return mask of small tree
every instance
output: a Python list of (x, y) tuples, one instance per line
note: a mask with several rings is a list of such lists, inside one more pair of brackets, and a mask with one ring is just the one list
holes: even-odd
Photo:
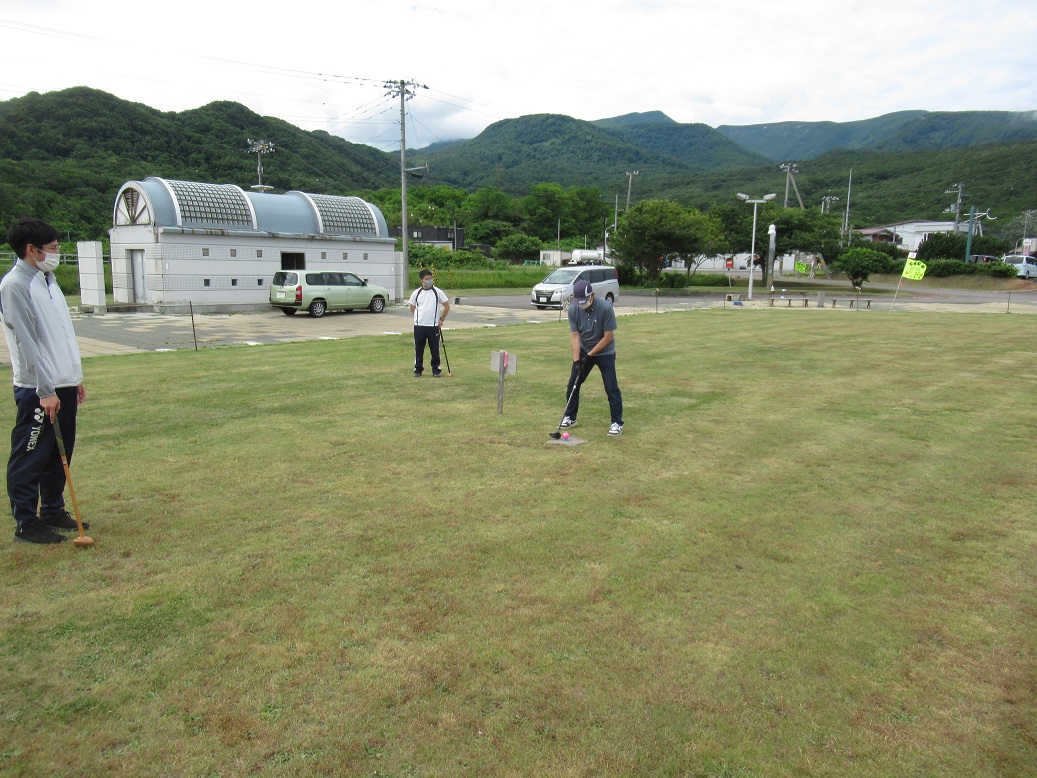
[(686, 209), (670, 200), (645, 200), (636, 203), (622, 218), (611, 248), (623, 264), (636, 272), (643, 272), (649, 284), (656, 284), (665, 260), (686, 257), (690, 259), (706, 250), (719, 239), (717, 221), (693, 209)]
[(869, 277), (869, 273), (881, 273), (886, 270), (890, 259), (886, 254), (872, 249), (858, 247), (849, 249), (838, 256), (833, 263), (833, 270), (846, 273), (854, 287), (860, 287)]
[(543, 246), (541, 240), (535, 237), (520, 233), (515, 233), (502, 238), (492, 251), (495, 258), (512, 262), (520, 262), (526, 260), (539, 259), (539, 253)]

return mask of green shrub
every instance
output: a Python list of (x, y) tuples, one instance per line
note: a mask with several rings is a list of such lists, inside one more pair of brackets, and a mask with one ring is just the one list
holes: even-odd
[(78, 264), (62, 262), (54, 272), (55, 278), (63, 294), (67, 296), (74, 296), (80, 294), (80, 284)]
[(996, 278), (1011, 278), (1015, 276), (1017, 272), (1015, 267), (999, 260), (986, 263), (979, 263), (974, 266), (976, 270), (976, 274)]
[(934, 259), (927, 262), (926, 276), (940, 278), (961, 275), (970, 275), (975, 273), (977, 265), (963, 262), (965, 261), (954, 259)]

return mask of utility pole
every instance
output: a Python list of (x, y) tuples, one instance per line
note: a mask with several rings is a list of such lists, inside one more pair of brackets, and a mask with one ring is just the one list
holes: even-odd
[(406, 113), (405, 102), (415, 94), (410, 88), (429, 88), (426, 86), (412, 81), (400, 80), (398, 81), (386, 81), (385, 88), (389, 90), (388, 95), (400, 98), (400, 118), (401, 136), (400, 159), (401, 183), (401, 238), (404, 268), (409, 268), (409, 235), (407, 189), (406, 144), (406, 124), (405, 119)]
[(957, 193), (956, 202), (943, 211), (946, 213), (953, 212), (954, 216), (954, 231), (957, 232), (959, 228), (964, 185), (963, 183), (952, 184), (945, 193)]
[(631, 194), (632, 186), (632, 178), (640, 172), (638, 171), (627, 172), (628, 180), (628, 189), (626, 201), (626, 211), (629, 211), (630, 207)]
[(848, 245), (850, 236), (850, 207), (852, 187), (852, 167), (850, 170), (847, 196), (843, 227), (843, 245)]

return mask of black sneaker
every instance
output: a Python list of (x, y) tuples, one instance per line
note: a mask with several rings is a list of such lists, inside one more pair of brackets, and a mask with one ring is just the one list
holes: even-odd
[(15, 542), (23, 542), (39, 544), (53, 544), (62, 542), (66, 540), (64, 536), (38, 524), (31, 527), (17, 530), (14, 537)]
[(421, 377), (423, 372), (415, 370), (413, 373), (413, 376), (416, 377)]
[(433, 372), (433, 376), (434, 378), (438, 378), (442, 376), (442, 372), (441, 371), (439, 372)]
[[(69, 531), (78, 530), (78, 526), (73, 516), (66, 510), (62, 510), (55, 512), (41, 515), (40, 520), (41, 524), (50, 529), (65, 530)], [(89, 529), (89, 523), (84, 521), (83, 526), (84, 530)]]

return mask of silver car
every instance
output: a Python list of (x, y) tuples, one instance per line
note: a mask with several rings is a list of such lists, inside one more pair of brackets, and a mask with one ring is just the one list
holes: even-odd
[(617, 269), (611, 266), (560, 267), (534, 287), (531, 293), (531, 304), (540, 309), (551, 307), (562, 307), (572, 295), (574, 282), (578, 280), (586, 280), (590, 285), (597, 298), (603, 298), (613, 305), (619, 296), (619, 286)]

